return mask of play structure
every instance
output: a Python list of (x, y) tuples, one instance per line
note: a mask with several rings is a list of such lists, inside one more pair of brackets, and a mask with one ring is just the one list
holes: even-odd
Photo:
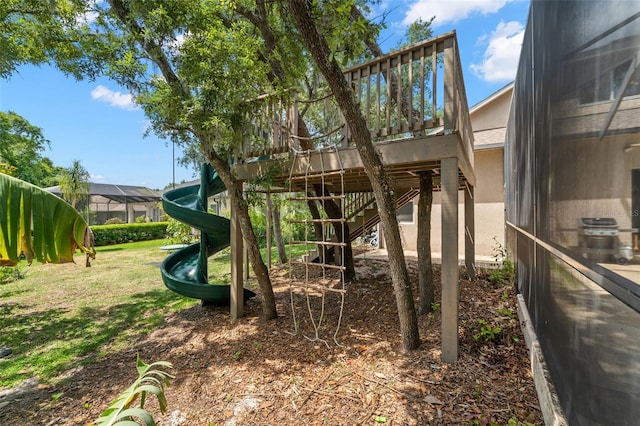
[[(230, 223), (229, 219), (209, 213), (207, 202), (208, 197), (224, 191), (225, 187), (217, 173), (209, 164), (203, 164), (201, 172), (200, 184), (178, 188), (165, 193), (162, 198), (164, 211), (170, 216), (179, 221), (201, 231), (200, 242), (185, 247), (169, 255), (161, 264), (161, 270), (163, 281), (168, 288), (175, 292), (188, 297), (199, 299), (206, 303), (217, 305), (230, 305), (230, 286), (225, 284), (209, 284), (207, 263), (209, 257), (230, 245)], [(256, 295), (251, 291), (244, 288), (244, 300)]]
[[(473, 138), (455, 31), (410, 46), (345, 70), (344, 77), (352, 89), (390, 182), (397, 210), (420, 193), (420, 175), (426, 171), (432, 171), (434, 191), (440, 192), (442, 235), (442, 270), (442, 354), (445, 361), (454, 362), (458, 355), (458, 240), (463, 241), (465, 262), (470, 277), (474, 272), (474, 190), (475, 184)], [(270, 187), (264, 190), (291, 194), (291, 199), (322, 207), (330, 202), (338, 206), (339, 217), (323, 208), (320, 218), (305, 219), (306, 223), (322, 230), (323, 238), (310, 237), (301, 242), (317, 252), (289, 262), (301, 264), (305, 271), (322, 269), (321, 276), (306, 273), (301, 289), (307, 301), (311, 291), (324, 296), (331, 294), (341, 313), (349, 290), (341, 276), (334, 283), (325, 272), (331, 270), (343, 275), (344, 269), (340, 261), (333, 263), (318, 260), (319, 251), (340, 251), (345, 243), (363, 235), (381, 220), (370, 181), (348, 125), (331, 95), (327, 92), (316, 99), (299, 99), (295, 96), (262, 96), (248, 104), (241, 144), (233, 148), (232, 169), (237, 181), (248, 182), (269, 174)], [(231, 221), (206, 213), (206, 197), (224, 189), (220, 180), (210, 167), (206, 166), (202, 173), (201, 185), (168, 192), (162, 200), (168, 215), (202, 230), (202, 244), (188, 247), (169, 256), (162, 266), (163, 279), (169, 288), (183, 295), (217, 303), (229, 303), (232, 318), (243, 316), (243, 299), (251, 295), (243, 288), (244, 268), (242, 236), (232, 212)], [(207, 285), (206, 257), (229, 244), (231, 248), (231, 286)], [(308, 309), (314, 331), (308, 338), (325, 341), (318, 333), (323, 322), (324, 303), (315, 311)], [(459, 212), (462, 193), (464, 226), (464, 235), (458, 235)], [(334, 341), (342, 318), (337, 318)], [(341, 238), (329, 231), (341, 232)]]

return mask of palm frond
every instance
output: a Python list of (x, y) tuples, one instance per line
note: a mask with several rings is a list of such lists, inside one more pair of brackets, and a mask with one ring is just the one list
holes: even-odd
[(0, 266), (11, 266), (17, 264), (22, 253), (30, 263), (34, 258), (43, 263), (56, 263), (73, 262), (73, 254), (77, 248), (95, 258), (91, 231), (82, 216), (65, 201), (51, 193), (31, 184), (4, 174), (0, 173)]

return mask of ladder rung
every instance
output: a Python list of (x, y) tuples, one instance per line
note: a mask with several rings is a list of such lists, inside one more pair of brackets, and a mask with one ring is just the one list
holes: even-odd
[(322, 292), (323, 291), (336, 292), (334, 293), (346, 294), (348, 290), (342, 289), (336, 289), (319, 285), (308, 283), (301, 283), (299, 284), (295, 282), (291, 282), (291, 285), (293, 285), (297, 287), (306, 288), (310, 288), (315, 289)]
[(343, 247), (347, 245), (345, 243), (326, 241), (291, 241), (291, 244), (305, 244), (316, 245), (335, 246)]
[(329, 176), (343, 175), (345, 170), (341, 170), (339, 171), (327, 172), (310, 174), (308, 175), (304, 175), (294, 176), (290, 177), (290, 180), (304, 180), (324, 177)]
[(341, 223), (346, 222), (346, 219), (342, 218), (340, 219), (292, 219), (288, 221), (291, 223)]
[(306, 262), (302, 261), (294, 260), (290, 260), (291, 263), (296, 264), (312, 266), (320, 267), (330, 269), (343, 270), (347, 269), (343, 266), (340, 266), (321, 263)]
[(341, 199), (345, 199), (347, 195), (336, 195), (334, 196), (320, 196), (298, 197), (292, 197), (288, 199), (291, 201), (306, 201), (310, 200), (317, 201), (328, 200)]

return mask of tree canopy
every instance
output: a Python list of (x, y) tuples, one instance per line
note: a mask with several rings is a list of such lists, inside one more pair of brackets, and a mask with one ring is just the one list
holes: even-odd
[[(405, 347), (411, 349), (419, 344), (415, 313), (403, 255), (390, 184), (378, 155), (372, 145), (368, 129), (341, 68), (368, 55), (365, 46), (374, 56), (380, 53), (371, 48), (380, 27), (366, 20), (367, 2), (359, 0), (332, 0), (312, 3), (299, 0), (272, 2), (264, 0), (228, 0), (213, 2), (197, 0), (157, 0), (59, 1), (11, 0), (0, 8), (2, 37), (9, 47), (5, 56), (0, 57), (0, 75), (5, 75), (24, 62), (54, 62), (61, 70), (79, 78), (107, 76), (130, 91), (149, 119), (152, 131), (185, 147), (194, 159), (206, 159), (218, 172), (227, 189), (262, 292), (264, 318), (277, 316), (271, 284), (251, 224), (242, 185), (234, 176), (230, 163), (248, 125), (247, 114), (253, 107), (252, 101), (264, 94), (288, 95), (292, 88), (311, 97), (317, 93), (318, 76), (322, 74), (337, 103), (348, 122), (375, 193), (387, 240)], [(428, 24), (414, 29), (415, 33), (427, 33)]]
[(54, 166), (51, 160), (47, 157), (42, 156), (42, 152), (49, 146), (49, 141), (45, 138), (41, 129), (31, 124), (24, 118), (12, 111), (6, 112), (0, 111), (0, 163), (5, 164), (2, 172), (41, 187), (53, 186), (58, 181), (56, 177), (61, 168)]

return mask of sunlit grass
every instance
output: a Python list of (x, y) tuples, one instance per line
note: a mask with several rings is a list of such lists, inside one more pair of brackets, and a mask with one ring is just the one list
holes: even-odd
[[(97, 256), (89, 268), (85, 267), (84, 256), (77, 255), (75, 264), (52, 265), (48, 264), (18, 265), (26, 277), (0, 286), (0, 344), (9, 346), (14, 352), (9, 358), (0, 359), (0, 388), (13, 387), (26, 378), (36, 376), (40, 381), (53, 383), (60, 379), (65, 371), (90, 362), (112, 351), (134, 347), (137, 341), (162, 324), (166, 316), (178, 310), (192, 306), (200, 301), (183, 297), (167, 289), (162, 282), (159, 266), (168, 253), (159, 248), (167, 243), (164, 239), (101, 247), (97, 247)], [(211, 283), (228, 283), (230, 274), (230, 252), (228, 248), (209, 258), (209, 275)], [(304, 246), (297, 246), (287, 250), (289, 256), (298, 256), (304, 253)], [(273, 247), (272, 256), (273, 262), (277, 262), (277, 251)], [(266, 248), (262, 257), (266, 259)]]
[(61, 373), (82, 363), (90, 362), (106, 350), (131, 346), (144, 334), (162, 324), (165, 315), (198, 302), (170, 292), (162, 283), (159, 266), (167, 253), (160, 250), (163, 240), (97, 248), (97, 256), (90, 268), (84, 267), (84, 256), (77, 256), (75, 264), (52, 265), (34, 264), (30, 266), (20, 265), (25, 278), (0, 286), (0, 343), (12, 347), (13, 355), (0, 361), (0, 387), (10, 387), (29, 377), (37, 376), (40, 381), (54, 381)]

